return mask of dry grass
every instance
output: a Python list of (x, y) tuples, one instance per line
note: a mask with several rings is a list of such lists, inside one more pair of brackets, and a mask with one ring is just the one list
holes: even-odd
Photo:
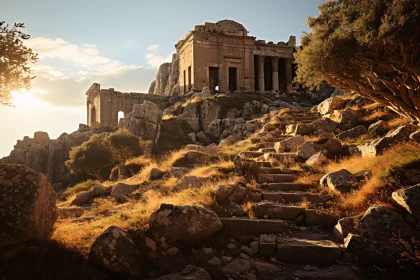
[(360, 188), (339, 197), (333, 206), (340, 216), (345, 216), (361, 214), (372, 204), (384, 205), (388, 205), (392, 203), (391, 193), (402, 186), (393, 180), (393, 175), (398, 170), (411, 163), (420, 161), (420, 145), (411, 143), (403, 143), (392, 148), (380, 156), (370, 159), (358, 157), (352, 157), (341, 161), (337, 163), (331, 163), (323, 167), (323, 174), (335, 171), (342, 169), (346, 169), (353, 173), (364, 170), (372, 171), (372, 177), (367, 179), (365, 183)]
[(162, 120), (169, 120), (174, 118), (174, 115), (170, 114), (168, 115), (164, 115), (162, 118)]
[(235, 166), (233, 162), (234, 161), (226, 160), (221, 160), (221, 161), (208, 165), (200, 166), (193, 168), (187, 175), (191, 176), (195, 176), (203, 178), (219, 178), (226, 177), (228, 173), (233, 171), (235, 170)]
[(363, 110), (364, 109), (372, 111), (375, 110), (379, 108), (383, 108), (386, 106), (379, 104), (381, 103), (374, 103), (370, 104), (363, 106)]
[(59, 198), (60, 201), (70, 200), (68, 199), (75, 196), (75, 194), (76, 194), (83, 191), (87, 191), (91, 189), (94, 186), (101, 183), (97, 180), (88, 180), (77, 184), (74, 186), (69, 188), (63, 192)]
[(367, 116), (364, 116), (362, 119), (363, 122), (372, 122), (385, 118), (389, 113), (381, 111), (375, 111), (375, 112)]
[(387, 122), (388, 126), (392, 128), (396, 128), (400, 126), (411, 122), (412, 121), (408, 118), (404, 117), (400, 117), (392, 119)]
[(219, 153), (219, 154), (225, 158), (232, 159), (240, 152), (253, 150), (255, 148), (255, 144), (251, 143), (251, 139), (245, 139), (247, 140), (239, 141), (233, 145), (225, 146), (222, 147)]

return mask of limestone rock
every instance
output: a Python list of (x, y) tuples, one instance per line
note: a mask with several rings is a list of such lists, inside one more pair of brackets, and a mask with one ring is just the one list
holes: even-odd
[(169, 77), (169, 69), (171, 65), (171, 64), (167, 62), (162, 64), (161, 64), (158, 70), (155, 81), (154, 89), (153, 93), (156, 95), (165, 95), (165, 89), (168, 83)]
[(168, 240), (172, 241), (181, 240), (199, 240), (208, 238), (218, 231), (223, 227), (222, 223), (216, 214), (213, 212), (198, 206), (176, 206), (168, 204), (161, 204), (159, 208), (149, 218), (150, 231), (164, 237)]
[(199, 103), (187, 103), (183, 110), (183, 114), (178, 117), (179, 119), (184, 121), (189, 124), (194, 133), (198, 133), (200, 131), (199, 112)]
[(42, 240), (48, 238), (57, 219), (56, 196), (50, 184), (48, 184), (45, 175), (36, 172), (28, 167), (20, 165), (0, 165), (0, 243), (0, 247), (11, 246), (33, 240)]
[(203, 178), (195, 176), (185, 176), (181, 178), (180, 185), (181, 189), (194, 188), (200, 187), (203, 184), (204, 180)]
[(291, 137), (285, 140), (278, 142), (277, 141), (274, 145), (274, 149), (276, 150), (276, 153), (279, 153), (291, 151), (297, 149), (298, 146), (305, 142), (304, 137), (300, 135), (296, 135), (298, 136)]
[(360, 96), (361, 95), (355, 95), (347, 104), (347, 106), (350, 107), (357, 106), (358, 108), (362, 108), (367, 105), (374, 103), (374, 101), (368, 98)]
[(420, 218), (420, 184), (411, 187), (405, 188), (400, 189), (392, 193), (392, 197), (398, 204), (404, 208), (411, 214), (417, 217), (418, 218)]
[(92, 187), (90, 191), (93, 195), (95, 197), (102, 197), (110, 195), (111, 191), (105, 188), (101, 185), (96, 185)]
[(333, 239), (337, 242), (343, 243), (348, 234), (350, 234), (357, 223), (360, 217), (361, 216), (353, 216), (351, 217), (346, 217), (338, 220), (338, 221), (333, 230), (333, 234), (332, 235)]
[(211, 280), (211, 276), (207, 273), (207, 271), (202, 268), (193, 266), (194, 265), (188, 265), (179, 273), (175, 273), (166, 275), (153, 279), (154, 280)]
[(349, 171), (345, 169), (341, 169), (341, 170), (329, 173), (323, 176), (320, 180), (320, 184), (325, 187), (327, 187), (331, 190), (339, 194), (349, 192), (350, 190), (354, 185), (357, 181), (356, 177), (350, 172)]
[(164, 172), (157, 168), (152, 168), (149, 173), (148, 176), (148, 178), (150, 181), (157, 180), (162, 178), (164, 174)]
[(125, 202), (127, 200), (127, 196), (132, 193), (137, 189), (137, 186), (135, 185), (131, 185), (120, 182), (114, 187), (111, 193), (111, 196), (115, 198), (119, 201), (121, 202)]
[(275, 265), (271, 264), (267, 262), (261, 261), (256, 261), (254, 264), (255, 267), (258, 272), (262, 274), (278, 273), (281, 269)]
[(83, 191), (78, 193), (77, 193), (75, 198), (71, 201), (70, 205), (72, 205), (81, 206), (89, 203), (94, 197), (94, 196), (91, 191)]
[(221, 109), (219, 104), (214, 101), (210, 100), (204, 100), (200, 105), (200, 109), (199, 113), (200, 119), (200, 128), (204, 131), (206, 130), (208, 126), (212, 121), (216, 119), (220, 119), (220, 113)]
[(335, 136), (339, 139), (348, 139), (346, 138), (354, 139), (359, 137), (367, 133), (367, 132), (366, 128), (362, 125), (360, 125), (358, 126), (340, 133)]
[(334, 110), (340, 109), (344, 106), (345, 102), (342, 98), (336, 97), (330, 97), (325, 100), (318, 105), (317, 108), (321, 115), (323, 115), (330, 114), (334, 112)]
[(355, 124), (358, 120), (358, 116), (356, 112), (350, 108), (346, 108), (345, 110), (339, 111), (341, 110), (336, 110), (334, 111), (334, 115), (337, 116), (338, 120), (339, 123), (344, 125), (351, 124)]
[(379, 241), (389, 242), (391, 238), (398, 236), (405, 239), (412, 237), (413, 233), (411, 229), (400, 215), (394, 211), (383, 206), (373, 206), (368, 209), (364, 215), (358, 222), (354, 229), (358, 233), (364, 237)]
[(61, 218), (70, 218), (80, 217), (84, 212), (84, 208), (80, 207), (61, 207), (59, 208), (58, 209), (58, 217)]
[(394, 246), (383, 245), (376, 241), (368, 239), (358, 235), (354, 234), (349, 234), (344, 242), (345, 247), (348, 252), (358, 257), (360, 261), (367, 263), (381, 264), (386, 263), (395, 263), (397, 250)]
[(206, 144), (210, 144), (211, 142), (210, 138), (202, 131), (201, 131), (197, 133), (196, 136), (197, 141), (199, 141), (201, 143)]
[(215, 256), (216, 257), (211, 258), (208, 262), (209, 265), (214, 266), (219, 266), (223, 263), (222, 262), (219, 258)]
[(337, 127), (337, 123), (332, 120), (329, 118), (324, 118), (326, 119), (317, 120), (311, 123), (312, 128), (313, 126), (313, 131), (312, 133), (317, 136), (324, 136), (332, 133), (335, 132), (335, 131)]
[(306, 142), (298, 146), (297, 151), (298, 156), (303, 159), (308, 159), (319, 152), (324, 153), (326, 153), (327, 152), (325, 148), (324, 148), (320, 145), (316, 143), (310, 142)]
[(227, 275), (232, 275), (238, 273), (243, 273), (249, 271), (251, 268), (251, 262), (248, 260), (246, 259), (238, 258), (225, 265), (222, 268), (221, 266), (220, 272)]
[(142, 270), (143, 258), (135, 244), (126, 231), (115, 226), (111, 226), (102, 233), (93, 243), (90, 250), (88, 261), (89, 263), (98, 265), (106, 270), (128, 278), (139, 277)]
[(327, 157), (331, 157), (332, 158), (338, 155), (341, 155), (345, 153), (346, 151), (345, 146), (344, 148), (341, 142), (341, 141), (335, 138), (324, 138), (319, 141), (317, 141), (317, 143), (327, 150)]
[(195, 165), (201, 165), (209, 161), (210, 161), (210, 156), (207, 154), (202, 152), (194, 151), (188, 151), (188, 152), (184, 154), (181, 158), (177, 159), (173, 164), (174, 167), (191, 167)]
[(321, 165), (327, 161), (327, 159), (326, 157), (322, 152), (318, 152), (309, 158), (305, 163), (310, 166), (314, 166)]
[(354, 271), (348, 266), (335, 265), (328, 268), (319, 269), (307, 271), (303, 270), (304, 271), (296, 271), (293, 275), (298, 278), (302, 280), (314, 280), (318, 279), (331, 280), (337, 279), (344, 280), (362, 280), (362, 278), (356, 275)]
[(368, 129), (368, 134), (372, 136), (384, 136), (389, 130), (388, 124), (384, 121), (382, 120), (380, 120), (370, 125)]
[(169, 172), (173, 177), (180, 178), (182, 177), (190, 171), (188, 168), (182, 167), (171, 167), (169, 170)]

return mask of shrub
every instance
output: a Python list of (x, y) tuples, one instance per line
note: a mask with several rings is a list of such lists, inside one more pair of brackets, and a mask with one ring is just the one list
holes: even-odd
[(97, 180), (86, 180), (88, 181), (81, 182), (72, 187), (69, 188), (64, 191), (61, 195), (59, 199), (64, 201), (65, 200), (72, 195), (80, 192), (89, 190), (94, 186), (101, 183)]
[(110, 166), (115, 163), (114, 153), (110, 146), (106, 144), (106, 143), (100, 136), (95, 134), (91, 136), (89, 140), (76, 147), (73, 147), (69, 154), (70, 158), (69, 160), (65, 162), (66, 165), (72, 174), (76, 174), (85, 172), (90, 175), (95, 177), (100, 180), (104, 180), (102, 173), (101, 173), (103, 169)]
[(119, 130), (115, 132), (110, 134), (105, 140), (109, 143), (113, 151), (114, 155), (116, 159), (119, 163), (123, 163), (130, 158), (138, 156), (142, 153), (141, 143), (141, 139), (127, 130), (123, 129), (119, 129)]

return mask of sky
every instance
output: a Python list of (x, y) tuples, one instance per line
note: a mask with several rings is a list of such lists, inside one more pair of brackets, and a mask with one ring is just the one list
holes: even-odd
[(0, 0), (0, 21), (5, 21), (10, 24), (21, 22), (25, 23), (25, 32), (32, 37), (24, 43), (38, 53), (39, 60), (32, 67), (36, 76), (30, 91), (15, 95), (14, 108), (0, 106), (0, 158), (9, 154), (17, 140), (27, 136), (33, 137), (35, 131), (47, 131), (51, 138), (56, 138), (64, 132), (70, 133), (76, 130), (79, 123), (86, 123), (85, 92), (93, 82), (101, 83), (101, 88), (114, 88), (119, 91), (128, 92), (146, 92), (160, 64), (170, 60), (176, 42), (196, 25), (227, 19), (234, 20), (244, 25), (252, 36), (268, 41), (287, 41), (290, 35), (295, 35), (298, 39), (302, 31), (308, 31), (305, 17), (318, 15), (317, 7), (324, 0), (213, 0), (209, 1), (197, 0), (127, 0)]

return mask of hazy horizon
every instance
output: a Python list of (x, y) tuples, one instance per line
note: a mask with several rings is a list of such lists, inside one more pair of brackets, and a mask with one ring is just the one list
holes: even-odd
[(121, 1), (117, 3), (109, 1), (60, 1), (0, 0), (3, 8), (0, 12), (1, 18), (11, 25), (16, 22), (25, 22), (25, 30), (32, 38), (24, 42), (39, 54), (39, 60), (33, 67), (37, 76), (30, 92), (20, 95), (14, 100), (15, 108), (0, 107), (1, 126), (4, 132), (0, 141), (0, 158), (9, 154), (17, 140), (27, 136), (33, 137), (35, 131), (47, 131), (51, 138), (56, 138), (64, 132), (70, 133), (77, 129), (79, 123), (86, 123), (85, 92), (93, 82), (100, 83), (102, 88), (114, 88), (119, 91), (128, 92), (146, 92), (160, 64), (169, 60), (175, 51), (174, 44), (196, 25), (227, 19), (234, 20), (244, 25), (249, 31), (251, 36), (268, 41), (287, 41), (291, 34), (299, 38), (302, 31), (308, 31), (305, 20), (307, 16), (314, 16), (318, 14), (317, 5), (325, 1), (319, 0), (289, 1), (284, 0), (250, 1), (233, 0), (204, 2), (200, 1)]

